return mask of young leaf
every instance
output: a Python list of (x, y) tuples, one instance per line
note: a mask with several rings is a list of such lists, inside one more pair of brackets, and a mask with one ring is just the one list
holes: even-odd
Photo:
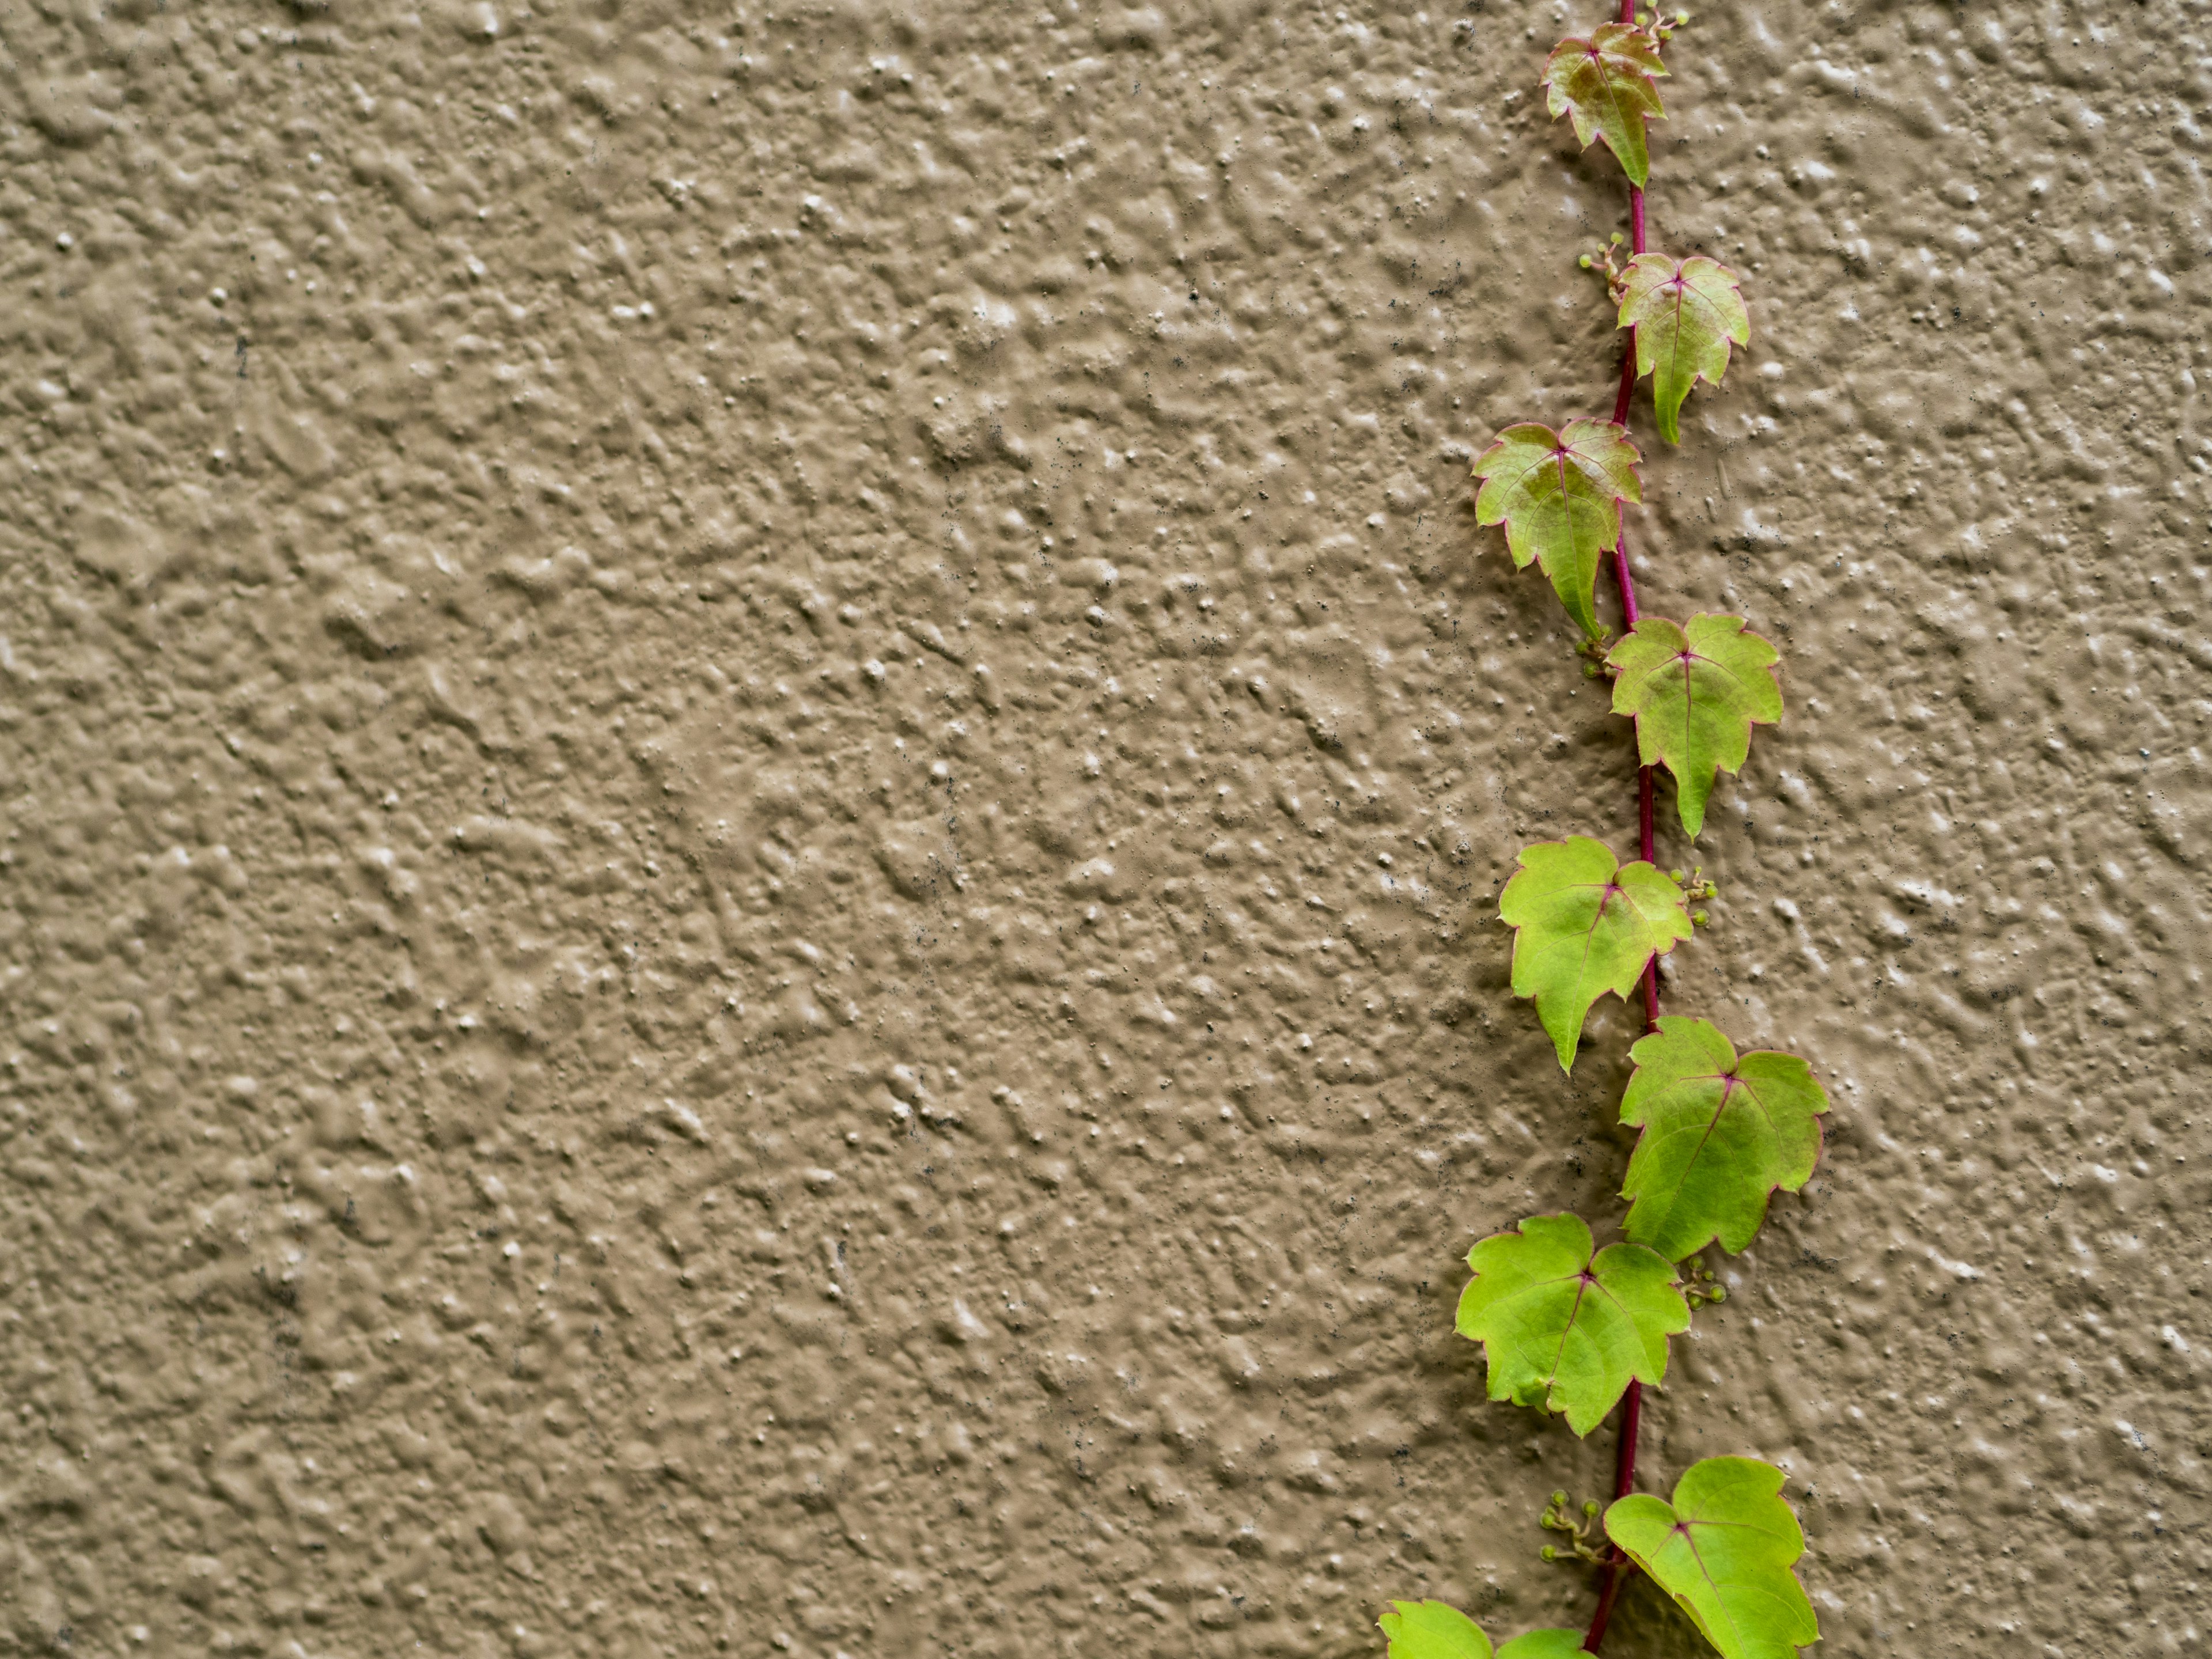
[(1537, 842), (1519, 854), (1519, 868), (1500, 895), (1500, 919), (1517, 929), (1510, 968), (1514, 994), (1534, 999), (1540, 1022), (1553, 1039), (1562, 1071), (1571, 1070), (1588, 1008), (1607, 991), (1626, 1000), (1652, 957), (1666, 953), (1693, 931), (1681, 888), (1668, 876), (1645, 861), (1621, 866), (1604, 843), (1579, 835), (1562, 842)]
[(1663, 255), (1646, 253), (1635, 256), (1626, 268), (1618, 326), (1634, 327), (1638, 375), (1652, 374), (1659, 430), (1669, 444), (1679, 444), (1678, 411), (1698, 380), (1718, 386), (1729, 362), (1730, 343), (1745, 347), (1749, 343), (1749, 319), (1733, 273), (1717, 262), (1701, 255), (1678, 263)]
[(1771, 670), (1780, 653), (1765, 640), (1746, 633), (1741, 617), (1699, 614), (1684, 626), (1657, 617), (1643, 617), (1609, 652), (1606, 663), (1616, 674), (1612, 708), (1636, 721), (1640, 759), (1645, 766), (1663, 763), (1675, 776), (1679, 811), (1684, 829), (1693, 839), (1699, 832), (1717, 771), (1737, 772), (1746, 761), (1753, 725), (1778, 721), (1782, 714), (1782, 696)]
[(1394, 1601), (1391, 1611), (1383, 1613), (1376, 1621), (1388, 1639), (1386, 1659), (1492, 1659), (1492, 1645), (1483, 1632), (1465, 1614), (1441, 1601), (1429, 1600), (1416, 1603)]
[(1503, 525), (1516, 568), (1539, 561), (1569, 613), (1589, 636), (1599, 634), (1594, 611), (1595, 577), (1602, 556), (1620, 544), (1621, 499), (1641, 503), (1640, 484), (1634, 469), (1641, 456), (1620, 425), (1577, 417), (1559, 433), (1537, 422), (1519, 423), (1504, 429), (1474, 465), (1473, 475), (1484, 480), (1476, 499), (1479, 524)]
[(1530, 1632), (1510, 1642), (1498, 1652), (1497, 1659), (1584, 1659), (1583, 1632), (1567, 1629), (1552, 1628)]
[(1792, 1511), (1778, 1496), (1785, 1479), (1781, 1470), (1752, 1458), (1721, 1457), (1698, 1462), (1681, 1476), (1670, 1504), (1650, 1494), (1636, 1494), (1620, 1499), (1606, 1513), (1610, 1538), (1683, 1607), (1724, 1659), (1796, 1659), (1796, 1649), (1820, 1639), (1814, 1609), (1790, 1568), (1804, 1551), (1802, 1535)]
[(1616, 1243), (1595, 1251), (1589, 1230), (1577, 1216), (1565, 1214), (1526, 1219), (1516, 1232), (1498, 1234), (1476, 1243), (1468, 1258), (1474, 1276), (1457, 1304), (1456, 1329), (1486, 1347), (1489, 1398), (1564, 1413), (1576, 1435), (1586, 1435), (1601, 1423), (1633, 1379), (1656, 1385), (1663, 1379), (1669, 1334), (1686, 1329), (1691, 1317), (1670, 1264), (1640, 1244)]
[(1595, 136), (1603, 137), (1632, 184), (1641, 189), (1649, 179), (1646, 120), (1665, 118), (1654, 77), (1667, 74), (1652, 35), (1630, 26), (1610, 22), (1601, 26), (1587, 39), (1570, 38), (1560, 42), (1547, 59), (1544, 77), (1551, 117), (1571, 114), (1578, 143), (1586, 149)]
[(1663, 1015), (1656, 1032), (1639, 1040), (1630, 1052), (1636, 1066), (1621, 1104), (1621, 1121), (1644, 1129), (1628, 1166), (1623, 1194), (1632, 1200), (1623, 1231), (1670, 1261), (1679, 1261), (1716, 1239), (1732, 1254), (1745, 1249), (1763, 1221), (1771, 1190), (1798, 1190), (1812, 1174), (1822, 1144), (1819, 1118), (1830, 1102), (1802, 1060), (1771, 1050), (1738, 1055), (1729, 1039), (1708, 1021)]

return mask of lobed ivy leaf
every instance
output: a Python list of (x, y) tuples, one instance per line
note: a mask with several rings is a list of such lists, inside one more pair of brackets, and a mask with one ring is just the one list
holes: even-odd
[(1829, 1109), (1829, 1100), (1802, 1059), (1765, 1050), (1739, 1055), (1729, 1038), (1705, 1019), (1662, 1015), (1656, 1032), (1639, 1040), (1630, 1052), (1635, 1068), (1621, 1104), (1621, 1121), (1644, 1130), (1628, 1166), (1623, 1193), (1632, 1203), (1623, 1228), (1627, 1237), (1676, 1262), (1717, 1240), (1731, 1254), (1744, 1249), (1762, 1224), (1771, 1191), (1800, 1189), (1814, 1171), (1822, 1141), (1820, 1115)]
[(1724, 1659), (1796, 1659), (1797, 1648), (1820, 1640), (1814, 1610), (1790, 1567), (1803, 1553), (1803, 1536), (1794, 1515), (1778, 1496), (1785, 1478), (1782, 1471), (1757, 1459), (1722, 1457), (1701, 1461), (1681, 1475), (1670, 1504), (1650, 1494), (1636, 1494), (1617, 1500), (1606, 1513), (1606, 1528), (1612, 1540), (1685, 1610)]
[[(1416, 1603), (1396, 1601), (1376, 1621), (1388, 1639), (1386, 1659), (1492, 1659), (1492, 1647), (1484, 1632), (1467, 1615), (1444, 1603), (1431, 1600)], [(1582, 1634), (1570, 1630), (1551, 1629), (1528, 1632), (1496, 1650), (1495, 1659), (1576, 1659), (1583, 1653)]]
[(1463, 1613), (1442, 1602), (1428, 1599), (1419, 1602), (1392, 1601), (1392, 1611), (1383, 1613), (1376, 1622), (1388, 1639), (1386, 1659), (1492, 1659), (1493, 1647), (1486, 1634)]
[(1644, 30), (1615, 22), (1600, 26), (1589, 37), (1563, 40), (1547, 58), (1543, 79), (1551, 117), (1571, 114), (1578, 143), (1586, 149), (1595, 137), (1603, 137), (1632, 184), (1641, 189), (1647, 182), (1649, 171), (1646, 122), (1665, 117), (1654, 77), (1667, 75), (1655, 39)]
[(1638, 375), (1652, 374), (1656, 410), (1662, 435), (1669, 444), (1679, 444), (1678, 411), (1698, 379), (1717, 386), (1729, 362), (1730, 345), (1748, 346), (1750, 321), (1734, 274), (1719, 263), (1701, 254), (1680, 262), (1649, 252), (1632, 257), (1624, 274), (1618, 326), (1634, 329)]
[(1519, 868), (1500, 893), (1500, 918), (1517, 930), (1511, 960), (1511, 988), (1517, 996), (1532, 997), (1563, 1070), (1570, 1072), (1589, 1007), (1607, 991), (1626, 1000), (1653, 957), (1665, 954), (1693, 931), (1683, 890), (1668, 875), (1644, 861), (1621, 866), (1603, 842), (1579, 835), (1561, 842), (1538, 842), (1519, 854)]
[(1772, 668), (1780, 654), (1766, 640), (1746, 633), (1741, 617), (1699, 613), (1683, 626), (1659, 617), (1644, 617), (1609, 652), (1606, 664), (1615, 672), (1613, 711), (1635, 720), (1641, 763), (1666, 765), (1676, 780), (1678, 810), (1684, 829), (1693, 839), (1699, 832), (1717, 771), (1738, 772), (1747, 758), (1753, 726), (1780, 720), (1783, 702)]
[(1656, 1385), (1664, 1378), (1668, 1335), (1687, 1328), (1691, 1316), (1671, 1264), (1641, 1244), (1615, 1243), (1596, 1251), (1588, 1226), (1577, 1216), (1563, 1214), (1526, 1219), (1516, 1231), (1486, 1237), (1472, 1247), (1468, 1262), (1475, 1275), (1459, 1299), (1455, 1324), (1460, 1334), (1485, 1346), (1490, 1398), (1565, 1414), (1569, 1427), (1580, 1437), (1599, 1425), (1633, 1379)]
[(1510, 1642), (1499, 1650), (1496, 1659), (1584, 1659), (1585, 1653), (1583, 1632), (1568, 1629), (1549, 1628), (1528, 1632)]
[(1484, 481), (1476, 498), (1478, 521), (1483, 526), (1503, 525), (1516, 568), (1538, 561), (1571, 616), (1593, 638), (1600, 632), (1593, 612), (1596, 573), (1602, 556), (1620, 544), (1621, 499), (1641, 503), (1640, 483), (1634, 469), (1641, 456), (1622, 427), (1610, 422), (1577, 417), (1559, 432), (1535, 422), (1505, 428), (1474, 464), (1472, 472)]

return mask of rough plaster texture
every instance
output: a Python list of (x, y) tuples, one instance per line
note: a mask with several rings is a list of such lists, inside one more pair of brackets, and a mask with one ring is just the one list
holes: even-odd
[[(1534, 6), (1091, 5), (208, 5), (12, 3), (2, 11), (5, 457), (0, 463), (0, 1651), (99, 1655), (1370, 1653), (1384, 1595), (1451, 1597), (1501, 1631), (1587, 1616), (1589, 1577), (1536, 1561), (1543, 1494), (1601, 1487), (1613, 1447), (1485, 1401), (1478, 1355), (1449, 1330), (1468, 1243), (1536, 1211), (1616, 1217), (1626, 1018), (1608, 1004), (1571, 1083), (1506, 983), (1497, 885), (1528, 839), (1630, 830), (1631, 754), (1542, 587), (1472, 525), (1468, 461), (1498, 424), (1603, 408), (1616, 349), (1575, 255), (1621, 221), (1618, 174), (1543, 119), (1534, 79), (1567, 14)], [(2131, 1656), (2203, 1651), (2208, 1547), (2206, 955), (2206, 71), (2207, 7), (1717, 7), (1679, 43), (1652, 202), (1655, 236), (1741, 266), (1758, 337), (1672, 453), (1652, 451), (1635, 544), (1653, 609), (1738, 608), (1786, 649), (1790, 706), (1691, 852), (1724, 890), (1668, 974), (1668, 1004), (1812, 1057), (1838, 1101), (1823, 1170), (1726, 1275), (1649, 1413), (1648, 1486), (1720, 1450), (1786, 1464), (1830, 1653)], [(1609, 1651), (1684, 1655), (1695, 1638), (1638, 1587)]]

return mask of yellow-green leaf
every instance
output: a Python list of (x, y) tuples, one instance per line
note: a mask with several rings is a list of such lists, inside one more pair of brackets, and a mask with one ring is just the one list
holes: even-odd
[(1492, 1659), (1492, 1645), (1486, 1635), (1466, 1614), (1440, 1601), (1429, 1600), (1419, 1602), (1393, 1601), (1391, 1610), (1382, 1614), (1376, 1622), (1388, 1639), (1386, 1659)]
[(1632, 1201), (1622, 1231), (1670, 1261), (1679, 1261), (1717, 1239), (1730, 1253), (1741, 1251), (1759, 1231), (1773, 1189), (1798, 1190), (1812, 1175), (1821, 1147), (1820, 1116), (1830, 1108), (1827, 1097), (1803, 1060), (1771, 1050), (1738, 1054), (1728, 1037), (1707, 1020), (1667, 1015), (1630, 1052), (1636, 1066), (1620, 1106), (1621, 1122), (1643, 1130), (1629, 1164), (1622, 1194)]
[(1577, 141), (1586, 149), (1595, 137), (1603, 137), (1632, 183), (1641, 188), (1649, 178), (1646, 121), (1665, 117), (1654, 78), (1666, 74), (1656, 42), (1649, 33), (1631, 26), (1610, 23), (1600, 26), (1589, 38), (1570, 38), (1560, 42), (1547, 59), (1543, 78), (1551, 116), (1571, 115)]
[(1683, 1608), (1724, 1659), (1796, 1659), (1797, 1649), (1820, 1640), (1814, 1610), (1790, 1568), (1803, 1553), (1803, 1536), (1794, 1515), (1778, 1496), (1785, 1478), (1781, 1470), (1758, 1460), (1723, 1456), (1697, 1462), (1678, 1481), (1671, 1504), (1650, 1494), (1636, 1494), (1616, 1501), (1605, 1515), (1607, 1535)]
[[(1492, 1649), (1485, 1633), (1467, 1615), (1444, 1603), (1431, 1600), (1417, 1602), (1395, 1601), (1376, 1621), (1388, 1639), (1386, 1659), (1492, 1659)], [(1583, 1638), (1580, 1632), (1554, 1628), (1528, 1632), (1496, 1650), (1495, 1659), (1582, 1659)]]
[(1457, 1304), (1456, 1329), (1486, 1347), (1489, 1398), (1564, 1413), (1573, 1433), (1585, 1436), (1601, 1422), (1633, 1379), (1656, 1385), (1664, 1380), (1668, 1335), (1687, 1328), (1691, 1316), (1671, 1264), (1642, 1245), (1619, 1243), (1596, 1251), (1588, 1226), (1577, 1216), (1565, 1214), (1527, 1218), (1516, 1231), (1488, 1237), (1474, 1246), (1468, 1260), (1474, 1275)]
[(1484, 480), (1475, 502), (1480, 526), (1503, 526), (1516, 568), (1538, 561), (1571, 616), (1592, 637), (1599, 632), (1594, 612), (1595, 576), (1603, 555), (1620, 544), (1621, 500), (1641, 502), (1640, 483), (1634, 468), (1641, 457), (1623, 428), (1610, 422), (1583, 418), (1570, 421), (1561, 432), (1532, 422), (1504, 428), (1474, 465), (1474, 476)]
[(1678, 810), (1684, 829), (1693, 838), (1698, 834), (1717, 770), (1735, 774), (1746, 761), (1753, 726), (1780, 720), (1783, 702), (1772, 668), (1779, 654), (1765, 639), (1745, 633), (1741, 617), (1699, 614), (1685, 626), (1658, 617), (1644, 617), (1613, 647), (1606, 661), (1615, 673), (1613, 712), (1634, 719), (1642, 763), (1665, 765), (1676, 779)]
[(1692, 928), (1683, 890), (1668, 874), (1641, 860), (1623, 866), (1603, 843), (1584, 836), (1536, 844), (1521, 852), (1518, 870), (1500, 894), (1500, 918), (1516, 929), (1511, 966), (1511, 987), (1516, 995), (1534, 998), (1540, 1022), (1553, 1039), (1562, 1071), (1571, 1071), (1588, 1009), (1601, 994), (1627, 998), (1649, 963), (1691, 935)]
[(1656, 411), (1662, 434), (1669, 444), (1679, 444), (1679, 410), (1697, 380), (1719, 385), (1729, 361), (1730, 345), (1748, 346), (1750, 321), (1734, 274), (1717, 262), (1701, 255), (1678, 262), (1664, 255), (1644, 253), (1632, 258), (1624, 276), (1618, 326), (1634, 329), (1638, 374), (1652, 376)]
[(1583, 1632), (1570, 1629), (1549, 1628), (1528, 1632), (1508, 1643), (1499, 1650), (1496, 1659), (1584, 1659)]

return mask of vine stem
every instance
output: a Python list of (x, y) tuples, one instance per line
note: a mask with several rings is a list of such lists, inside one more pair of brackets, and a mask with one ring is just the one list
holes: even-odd
[[(1641, 1416), (1641, 1382), (1632, 1379), (1624, 1397), (1622, 1421), (1617, 1448), (1613, 1497), (1616, 1502), (1634, 1490)], [(1616, 1546), (1605, 1563), (1597, 1608), (1582, 1645), (1586, 1653), (1599, 1653), (1619, 1591), (1633, 1566)], [(1644, 861), (1656, 863), (1654, 772), (1649, 766), (1638, 769), (1638, 854)], [(1614, 571), (1621, 599), (1626, 629), (1633, 629), (1639, 616), (1624, 526), (1614, 551)], [(1637, 374), (1635, 331), (1628, 330), (1613, 418), (1615, 424), (1626, 428)], [(1632, 256), (1647, 252), (1645, 193), (1642, 186), (1630, 185)], [(1656, 953), (1643, 978), (1643, 994), (1647, 1030), (1656, 1030), (1660, 1013)], [(1620, 0), (1620, 21), (1626, 26), (1635, 23), (1636, 0)]]
[[(1641, 1413), (1641, 1383), (1632, 1380), (1624, 1399), (1624, 1421), (1617, 1450), (1614, 1500), (1628, 1496), (1633, 1489), (1638, 1430)], [(1598, 1653), (1618, 1592), (1632, 1568), (1616, 1547), (1606, 1564), (1599, 1604), (1583, 1644), (1585, 1652)]]

